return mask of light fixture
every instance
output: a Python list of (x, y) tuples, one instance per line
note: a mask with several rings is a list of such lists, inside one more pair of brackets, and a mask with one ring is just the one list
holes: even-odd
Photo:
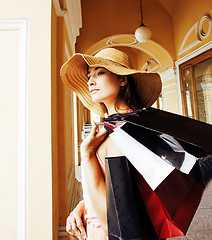
[(147, 27), (144, 25), (143, 20), (142, 4), (142, 0), (140, 0), (140, 4), (141, 16), (141, 25), (136, 29), (135, 34), (135, 39), (136, 37), (137, 41), (142, 42), (147, 42), (151, 37), (151, 30)]

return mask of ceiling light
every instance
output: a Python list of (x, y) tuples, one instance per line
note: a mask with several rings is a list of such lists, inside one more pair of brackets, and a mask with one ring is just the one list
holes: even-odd
[(135, 34), (135, 39), (136, 37), (137, 41), (142, 42), (147, 42), (151, 37), (151, 31), (148, 27), (144, 25), (143, 20), (142, 4), (142, 1), (140, 0), (140, 4), (141, 16), (141, 25), (136, 29)]

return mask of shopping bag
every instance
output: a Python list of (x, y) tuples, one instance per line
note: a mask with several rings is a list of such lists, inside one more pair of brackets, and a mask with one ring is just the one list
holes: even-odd
[[(153, 190), (176, 168), (184, 173), (188, 174), (205, 187), (212, 177), (212, 168), (211, 164), (212, 150), (212, 125), (160, 110), (150, 108), (148, 109), (140, 110), (139, 112), (127, 114), (118, 114), (105, 120), (105, 125), (108, 130), (114, 133), (110, 134), (110, 136), (119, 147), (123, 153), (132, 163), (135, 167), (145, 178), (153, 189)], [(115, 127), (111, 122), (120, 122), (124, 124), (119, 127)], [(159, 175), (157, 169), (161, 169)], [(165, 124), (160, 123), (165, 121)]]
[(212, 150), (212, 128), (211, 124), (209, 124), (199, 121), (186, 117), (176, 114), (161, 110), (149, 107), (151, 108), (146, 108), (140, 109), (131, 113), (123, 114), (115, 114), (108, 118), (104, 119), (104, 121), (109, 122), (116, 122), (120, 121), (123, 122), (127, 122), (163, 133), (170, 135), (186, 142), (188, 142), (196, 146), (198, 146), (206, 151), (211, 152)]
[(135, 182), (138, 188), (149, 216), (159, 239), (163, 239), (172, 237), (183, 236), (185, 235), (191, 222), (193, 217), (200, 202), (204, 189), (192, 179), (188, 175), (184, 174), (177, 170), (174, 170), (154, 192), (142, 176), (134, 169), (133, 170), (134, 172)]
[[(134, 175), (135, 181), (149, 216), (159, 239), (185, 235), (190, 223), (199, 204), (204, 189), (212, 175), (212, 160), (210, 152), (204, 151), (210, 149), (211, 144), (210, 134), (211, 132), (211, 125), (206, 125), (199, 122), (195, 121), (194, 126), (198, 128), (197, 134), (203, 133), (204, 129), (198, 126), (207, 126), (206, 136), (210, 143), (199, 144), (198, 138), (192, 139), (188, 136), (189, 130), (186, 135), (182, 130), (189, 126), (187, 119), (180, 116), (180, 121), (176, 121), (175, 129), (179, 128), (181, 133), (177, 136), (183, 140), (176, 138), (177, 131), (168, 130), (163, 127), (164, 132), (160, 132), (145, 126), (140, 125), (140, 116), (136, 118), (136, 124), (131, 122), (135, 116), (127, 116), (127, 118), (121, 116), (117, 121), (124, 120), (125, 124), (117, 128), (111, 125), (111, 120), (105, 124), (113, 132), (110, 136), (119, 147), (135, 168)], [(167, 134), (171, 131), (174, 136)], [(189, 121), (190, 125), (190, 129), (192, 129), (191, 121)], [(180, 122), (180, 126), (176, 125)], [(183, 124), (185, 119), (185, 126)]]
[(179, 171), (174, 171), (174, 175), (170, 175), (160, 187), (155, 192), (152, 190), (144, 179), (125, 157), (106, 158), (106, 167), (105, 171), (106, 181), (107, 210), (108, 230), (109, 240), (123, 239), (127, 240), (136, 239), (154, 240), (159, 239), (164, 239), (170, 237), (183, 236), (187, 229), (190, 222), (190, 218), (194, 213), (202, 196), (203, 188), (185, 174), (181, 176)]
[(131, 182), (135, 179), (131, 178), (131, 172), (127, 158), (123, 156), (124, 157), (114, 157), (106, 159), (105, 173), (106, 183), (107, 212), (108, 232), (109, 240), (114, 240), (118, 239), (122, 240), (142, 240), (140, 239), (151, 240), (158, 239), (152, 224), (150, 220), (147, 212), (141, 198), (138, 189), (134, 188), (137, 186)]

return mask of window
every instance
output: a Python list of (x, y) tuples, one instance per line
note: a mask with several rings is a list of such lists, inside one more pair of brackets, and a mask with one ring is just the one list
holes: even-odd
[(188, 117), (192, 118), (208, 123), (212, 124), (212, 49), (191, 60), (187, 62), (180, 65), (181, 87), (183, 106), (184, 115)]

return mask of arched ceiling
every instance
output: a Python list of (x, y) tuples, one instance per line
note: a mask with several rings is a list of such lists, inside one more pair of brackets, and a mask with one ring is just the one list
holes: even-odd
[(173, 15), (174, 7), (177, 0), (157, 0), (168, 12), (170, 15)]
[[(76, 47), (76, 52), (86, 53), (94, 46), (105, 39), (115, 36), (124, 34), (129, 35), (134, 35), (135, 30), (139, 27), (141, 21), (140, 10), (140, 0), (109, 0), (105, 1), (93, 0), (81, 0), (82, 14), (82, 27), (80, 30), (80, 34), (77, 38)], [(144, 22), (152, 31), (152, 45), (154, 42), (157, 46), (155, 49), (156, 53), (150, 54), (148, 56), (149, 51), (143, 51), (144, 48), (140, 47), (129, 48), (125, 46), (125, 50), (129, 52), (136, 55), (136, 59), (139, 59), (140, 63), (138, 67), (146, 61), (151, 60), (156, 60), (159, 67), (161, 62), (152, 56), (158, 56), (158, 50), (164, 49), (165, 54), (163, 57), (167, 56), (169, 60), (167, 64), (172, 65), (175, 54), (172, 20), (172, 13), (175, 2), (175, 0), (143, 0), (142, 3)], [(120, 49), (124, 47), (119, 44)], [(96, 47), (95, 51), (99, 49)]]
[(133, 66), (138, 69), (145, 71), (155, 72), (156, 70), (161, 72), (166, 70), (169, 68), (174, 66), (173, 60), (169, 53), (162, 47), (154, 41), (150, 40), (144, 43), (139, 43), (132, 34), (120, 34), (118, 35), (110, 36), (101, 40), (95, 44), (85, 52), (86, 54), (93, 55), (102, 49), (109, 47), (114, 47), (123, 51), (127, 53), (130, 57), (133, 62)]
[[(82, 14), (82, 27), (80, 30), (80, 35), (77, 39), (76, 48), (77, 52), (84, 52), (97, 42), (109, 36), (120, 34), (134, 34), (137, 27), (139, 27), (141, 21), (140, 12), (140, 0), (109, 0), (105, 1), (93, 0), (81, 0)], [(142, 0), (144, 22), (152, 31), (152, 40), (158, 43), (167, 49), (172, 56), (175, 56), (174, 47), (174, 42), (172, 24), (172, 20), (170, 12), (174, 5), (174, 0)], [(164, 6), (165, 2), (167, 3), (166, 8)]]

